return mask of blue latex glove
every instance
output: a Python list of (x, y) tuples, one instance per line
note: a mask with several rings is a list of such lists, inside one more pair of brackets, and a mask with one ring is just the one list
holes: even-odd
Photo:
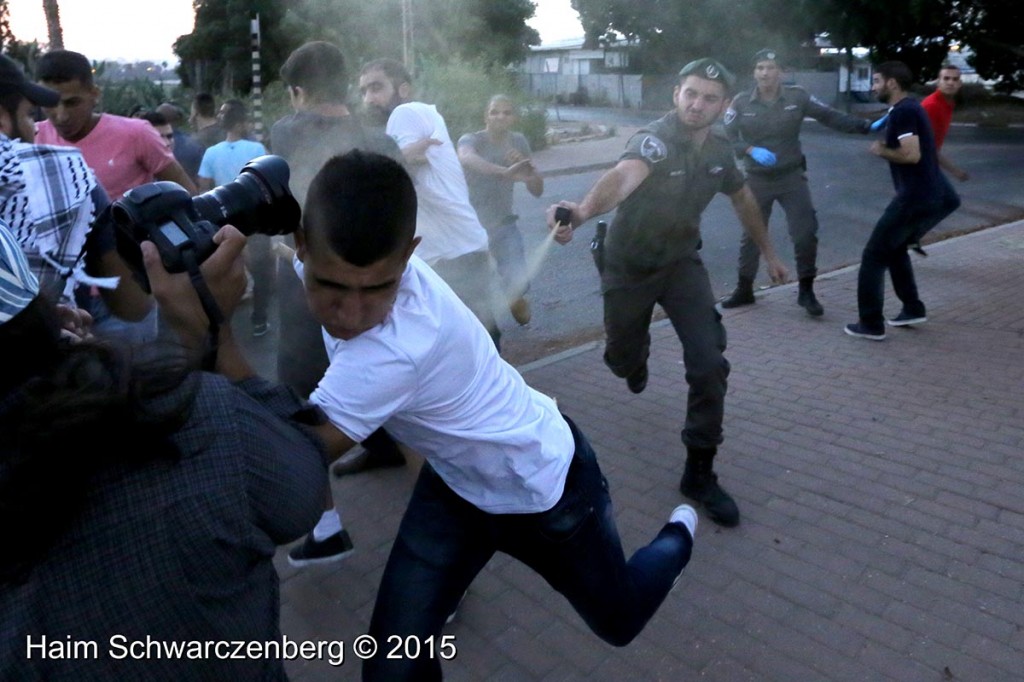
[(768, 167), (773, 166), (776, 164), (777, 159), (774, 153), (767, 149), (760, 147), (752, 147), (748, 153), (751, 158), (760, 165)]
[(870, 126), (870, 132), (876, 132), (885, 126), (888, 118), (888, 113), (881, 118), (873, 122)]

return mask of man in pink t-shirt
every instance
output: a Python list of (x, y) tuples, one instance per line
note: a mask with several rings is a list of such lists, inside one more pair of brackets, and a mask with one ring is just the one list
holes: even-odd
[[(173, 181), (192, 194), (196, 193), (195, 185), (175, 159), (153, 126), (148, 121), (95, 112), (101, 92), (93, 81), (91, 64), (83, 54), (66, 50), (54, 50), (45, 54), (37, 61), (36, 76), (43, 84), (59, 93), (60, 99), (56, 106), (43, 108), (48, 120), (38, 124), (36, 143), (68, 146), (78, 148), (111, 200), (116, 201), (131, 188), (157, 180)], [(110, 312), (99, 298), (97, 290), (80, 289), (75, 292), (80, 306), (88, 310), (95, 320), (93, 330), (97, 335), (119, 337), (131, 343), (146, 343), (155, 339), (158, 333), (157, 312), (155, 307), (145, 319), (135, 322), (120, 320)]]
[(37, 143), (78, 147), (112, 201), (116, 201), (130, 188), (156, 180), (166, 180), (176, 182), (192, 194), (196, 193), (195, 185), (175, 159), (153, 127), (147, 121), (94, 112), (101, 93), (93, 81), (91, 64), (83, 54), (66, 50), (54, 50), (43, 55), (37, 62), (36, 75), (42, 83), (59, 93), (61, 98), (56, 107), (44, 107), (47, 120), (39, 124), (36, 139)]

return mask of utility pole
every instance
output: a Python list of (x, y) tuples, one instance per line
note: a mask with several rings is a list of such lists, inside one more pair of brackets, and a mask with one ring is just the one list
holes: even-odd
[(412, 74), (414, 70), (414, 36), (413, 27), (414, 21), (412, 5), (412, 0), (400, 0), (401, 4), (402, 24), (403, 52), (403, 62), (406, 69)]
[(262, 99), (260, 56), (260, 24), (259, 13), (251, 21), (252, 65), (252, 95), (254, 130), (253, 134), (257, 142), (262, 142), (264, 137), (263, 132)]

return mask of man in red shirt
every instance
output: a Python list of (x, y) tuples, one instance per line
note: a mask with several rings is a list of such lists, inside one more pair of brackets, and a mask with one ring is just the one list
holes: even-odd
[[(969, 174), (949, 160), (942, 152), (942, 147), (950, 126), (955, 105), (955, 99), (962, 86), (961, 73), (959, 67), (945, 62), (941, 67), (936, 84), (936, 90), (921, 101), (932, 127), (940, 167), (961, 182), (969, 180)], [(919, 243), (925, 232), (921, 232), (909, 245), (912, 250), (922, 256), (928, 255)]]
[(955, 99), (962, 86), (961, 73), (957, 66), (946, 63), (940, 69), (935, 91), (923, 99), (921, 103), (927, 114), (932, 126), (935, 138), (936, 147), (939, 151), (939, 162), (941, 167), (960, 181), (965, 181), (969, 179), (969, 174), (951, 162), (941, 151), (946, 136), (950, 127), (955, 103)]

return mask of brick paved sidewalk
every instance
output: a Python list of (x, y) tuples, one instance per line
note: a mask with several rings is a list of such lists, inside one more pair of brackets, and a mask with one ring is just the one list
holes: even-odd
[[(812, 320), (797, 306), (795, 285), (768, 290), (753, 307), (728, 311), (729, 359), (733, 365), (719, 469), (722, 482), (737, 498), (744, 517), (740, 528), (721, 531), (702, 516), (692, 561), (676, 589), (637, 640), (622, 650), (603, 644), (541, 579), (505, 557), (497, 556), (474, 583), (448, 632), (456, 636), (458, 656), (444, 666), (449, 680), (900, 680), (1020, 680), (1024, 666), (1024, 310), (1024, 222), (935, 244), (914, 266), (931, 321), (917, 328), (892, 330), (883, 344), (849, 338), (841, 326), (855, 319), (856, 268), (820, 277), (817, 287), (827, 315)], [(684, 453), (678, 435), (685, 395), (680, 347), (670, 327), (661, 323), (653, 329), (650, 385), (635, 397), (603, 367), (598, 344), (521, 368), (531, 385), (552, 395), (590, 436), (609, 481), (627, 553), (651, 538), (681, 498), (676, 489)], [(375, 590), (415, 473), (412, 466), (334, 481), (334, 491), (358, 549), (351, 558), (329, 569), (290, 570), (281, 549), (276, 562), (282, 575), (282, 629), (291, 640), (346, 640), (346, 662), (335, 669), (322, 661), (289, 663), (289, 673), (298, 681), (358, 680), (359, 666), (348, 645), (367, 628)], [(898, 304), (890, 298), (886, 312), (896, 314)]]

